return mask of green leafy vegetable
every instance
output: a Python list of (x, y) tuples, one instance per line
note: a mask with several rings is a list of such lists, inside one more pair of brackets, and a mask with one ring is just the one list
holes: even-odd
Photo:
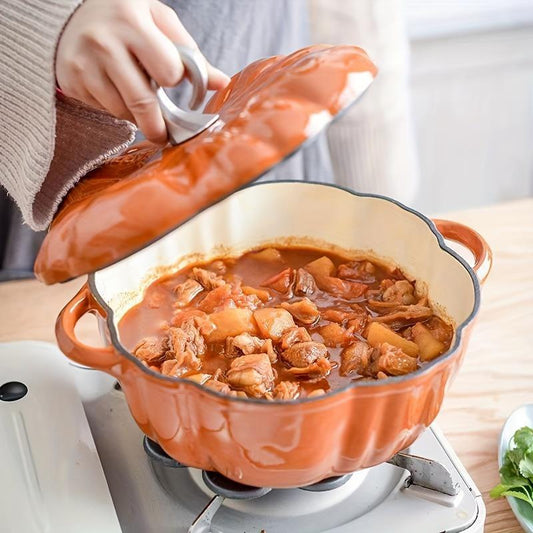
[(524, 427), (516, 431), (505, 454), (503, 463), (500, 469), (500, 477), (501, 483), (492, 489), (490, 493), (490, 497), (497, 498), (504, 496), (511, 496), (517, 498), (526, 502), (533, 507), (533, 429), (528, 427)]

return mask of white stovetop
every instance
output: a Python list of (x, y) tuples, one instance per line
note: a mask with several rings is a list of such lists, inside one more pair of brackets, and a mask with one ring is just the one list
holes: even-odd
[(15, 381), (27, 386), (27, 394), (16, 401), (0, 401), (0, 480), (3, 489), (0, 499), (0, 532), (5, 533), (119, 533), (120, 528), (96, 449), (73, 378), (72, 371), (66, 360), (54, 345), (39, 342), (0, 343), (0, 385)]

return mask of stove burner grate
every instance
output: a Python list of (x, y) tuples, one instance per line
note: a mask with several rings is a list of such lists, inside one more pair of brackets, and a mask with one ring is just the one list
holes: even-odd
[(187, 468), (187, 466), (177, 461), (168, 455), (162, 448), (159, 444), (145, 436), (143, 439), (143, 447), (150, 460), (161, 464), (166, 467), (173, 468)]
[[(267, 487), (254, 487), (236, 482), (217, 472), (206, 471), (202, 471), (202, 477), (204, 482), (211, 491), (226, 498), (237, 499), (254, 499), (263, 496), (272, 490)], [(156, 461), (166, 467), (173, 468), (187, 468), (187, 466), (177, 461), (171, 457), (163, 450), (159, 444), (145, 436), (143, 440), (143, 447), (151, 461)], [(345, 474), (324, 479), (313, 484), (302, 487), (300, 489), (312, 492), (324, 492), (338, 488), (343, 485), (351, 478), (352, 474)]]
[(228, 478), (217, 472), (207, 471), (202, 471), (202, 478), (207, 487), (216, 494), (226, 498), (242, 500), (254, 499), (265, 495), (272, 490), (269, 488), (254, 487), (236, 482)]
[(352, 476), (352, 474), (344, 474), (346, 475), (335, 476), (324, 479), (316, 483), (307, 486), (299, 487), (303, 490), (313, 492), (323, 492), (335, 489), (340, 487), (346, 483)]
[[(202, 471), (202, 479), (205, 484), (215, 495), (192, 524), (188, 533), (201, 533), (209, 530), (214, 515), (226, 498), (236, 500), (251, 500), (259, 498), (269, 493), (273, 489), (266, 487), (253, 487), (236, 482), (217, 472)], [(406, 487), (413, 485), (430, 490), (447, 498), (453, 497), (458, 494), (458, 485), (453, 479), (448, 469), (436, 461), (401, 452), (386, 462), (409, 471), (410, 476), (405, 482)], [(157, 443), (144, 436), (143, 447), (153, 465), (159, 465), (173, 469), (182, 468), (187, 468), (187, 466), (170, 457)], [(327, 478), (309, 486), (300, 487), (301, 490), (312, 492), (324, 492), (336, 489), (342, 486), (351, 478), (353, 474), (347, 474)]]

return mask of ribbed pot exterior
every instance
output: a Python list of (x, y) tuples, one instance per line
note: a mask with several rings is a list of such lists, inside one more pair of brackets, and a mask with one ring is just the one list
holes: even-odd
[(148, 376), (135, 365), (126, 360), (113, 371), (120, 381), (132, 414), (143, 433), (159, 443), (168, 454), (183, 464), (207, 470), (215, 470), (234, 480), (253, 486), (284, 487), (304, 486), (328, 477), (351, 472), (381, 463), (408, 446), (432, 423), (440, 409), (446, 388), (460, 366), (466, 346), (469, 329), (456, 351), (441, 364), (411, 379), (385, 384), (381, 386), (357, 387), (302, 403), (273, 404), (244, 402), (214, 395), (189, 382), (174, 383)]

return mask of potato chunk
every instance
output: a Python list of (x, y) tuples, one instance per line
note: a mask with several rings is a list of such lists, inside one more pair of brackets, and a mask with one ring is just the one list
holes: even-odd
[(252, 311), (248, 309), (236, 308), (231, 308), (210, 314), (211, 322), (215, 325), (215, 329), (210, 333), (207, 340), (210, 342), (218, 342), (223, 341), (228, 337), (233, 337), (243, 333), (256, 334), (256, 327), (253, 318)]
[(282, 258), (280, 251), (274, 248), (266, 248), (257, 252), (251, 253), (250, 256), (257, 260), (265, 261), (268, 262), (272, 262), (276, 261), (281, 262)]
[(419, 347), (416, 343), (409, 341), (404, 338), (380, 323), (376, 322), (372, 322), (368, 327), (367, 336), (367, 340), (370, 345), (376, 347), (384, 343), (388, 343), (401, 349), (406, 354), (412, 357), (416, 357), (419, 352)]
[(260, 332), (263, 337), (271, 338), (274, 342), (278, 342), (286, 331), (296, 326), (292, 316), (287, 310), (280, 308), (263, 308), (255, 310), (253, 314)]
[(443, 352), (445, 348), (444, 344), (434, 337), (429, 329), (421, 323), (418, 323), (413, 326), (412, 331), (413, 340), (419, 346), (419, 357), (421, 361), (431, 361)]
[(319, 334), (322, 336), (324, 344), (329, 347), (335, 347), (344, 346), (350, 343), (354, 338), (352, 331), (349, 331), (340, 325), (336, 323), (330, 323), (320, 327), (318, 329)]
[(323, 256), (309, 263), (304, 266), (305, 270), (306, 270), (314, 276), (332, 276), (335, 271), (335, 267), (333, 262), (327, 256)]

